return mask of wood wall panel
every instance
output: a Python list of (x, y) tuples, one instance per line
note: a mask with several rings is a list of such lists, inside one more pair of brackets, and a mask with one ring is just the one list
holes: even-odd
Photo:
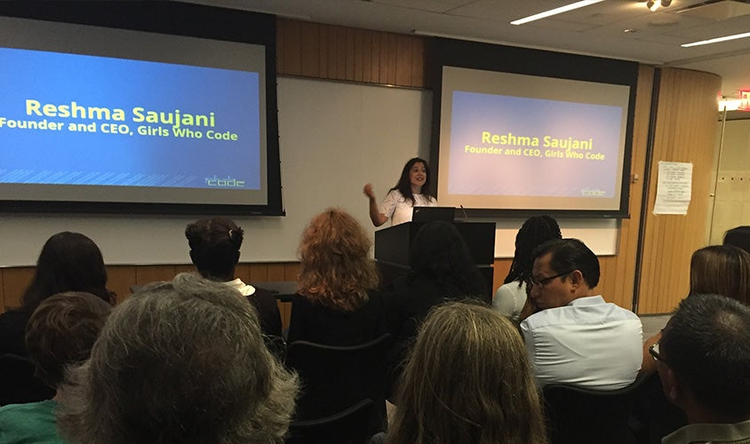
[(17, 268), (3, 269), (3, 298), (6, 310), (14, 308), (20, 307), (23, 294), (26, 289), (33, 279), (34, 273), (34, 267), (21, 267)]
[[(174, 265), (120, 265), (107, 267), (108, 279), (108, 288), (117, 293), (117, 299), (118, 303), (130, 296), (130, 286), (135, 285), (142, 285), (153, 281), (170, 280), (178, 273), (195, 271), (193, 265), (181, 264)], [(14, 267), (0, 269), (0, 312), (20, 306), (20, 300), (23, 293), (33, 278), (34, 272), (34, 267)], [(247, 282), (290, 281), (295, 280), (299, 272), (299, 263), (261, 263), (257, 264), (238, 264), (236, 275)]]
[[(717, 107), (716, 102), (722, 79), (713, 74), (681, 69), (667, 68), (662, 71), (659, 93), (652, 166), (649, 172), (651, 181), (648, 192), (648, 213), (645, 221), (641, 279), (639, 288), (640, 298), (638, 314), (664, 313), (671, 312), (677, 304), (687, 293), (689, 285), (689, 263), (692, 252), (707, 244), (706, 228), (709, 205), (710, 182), (714, 156)], [(658, 174), (658, 164), (659, 160), (693, 163), (692, 197), (687, 215), (654, 215), (652, 211), (655, 202)]]
[(605, 282), (611, 279), (614, 286), (612, 292), (602, 292), (605, 299), (625, 308), (633, 309), (633, 297), (635, 289), (635, 279), (641, 209), (643, 198), (643, 186), (646, 173), (646, 159), (651, 110), (652, 94), (655, 71), (653, 67), (641, 65), (639, 69), (639, 75), (636, 93), (631, 160), (631, 175), (629, 205), (630, 218), (620, 220), (620, 233), (618, 241), (618, 255), (602, 258), (607, 264), (607, 270), (604, 276)]
[(282, 19), (277, 20), (277, 71), (278, 75), (301, 76), (325, 79), (350, 81), (360, 83), (382, 84), (421, 88), (426, 86), (424, 63), (424, 46), (427, 40), (421, 37)]
[(124, 301), (131, 293), (130, 288), (136, 281), (136, 266), (107, 266), (108, 282), (108, 289), (116, 293), (117, 303)]

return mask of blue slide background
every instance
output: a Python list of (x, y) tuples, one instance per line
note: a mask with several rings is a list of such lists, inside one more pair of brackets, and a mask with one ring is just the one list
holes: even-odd
[[(68, 184), (208, 188), (207, 177), (230, 178), (246, 181), (244, 189), (260, 189), (260, 156), (259, 77), (257, 73), (172, 64), (15, 49), (0, 48), (0, 116), (8, 119), (65, 122), (65, 128), (59, 131), (19, 129), (0, 127), (0, 183)], [(69, 105), (73, 101), (82, 106), (117, 108), (125, 110), (126, 120), (107, 122), (128, 125), (133, 135), (94, 133), (68, 132), (67, 123), (92, 123), (89, 119), (29, 116), (26, 112), (26, 99), (34, 99), (43, 104)], [(215, 128), (182, 126), (204, 132), (201, 139), (175, 138), (170, 125), (132, 122), (134, 107), (144, 107), (146, 111), (173, 112), (178, 108), (182, 114), (205, 115), (215, 112)], [(139, 135), (136, 130), (139, 125), (160, 126), (171, 132), (169, 137)], [(205, 134), (209, 129), (219, 132), (229, 131), (238, 135), (238, 141), (208, 140)]]
[[(455, 91), (453, 97), (451, 121), (450, 162), (448, 189), (450, 194), (485, 195), (583, 197), (582, 189), (597, 189), (603, 191), (601, 198), (613, 198), (619, 186), (616, 180), (621, 139), (622, 107)], [(482, 131), (500, 135), (511, 133), (516, 136), (538, 137), (541, 157), (531, 157), (464, 153), (465, 145), (480, 147), (492, 146), (504, 149), (516, 149), (518, 146), (482, 143)], [(544, 135), (562, 139), (594, 139), (592, 153), (604, 153), (604, 161), (544, 157), (544, 152), (549, 149), (543, 146)], [(585, 154), (587, 150), (573, 150)]]

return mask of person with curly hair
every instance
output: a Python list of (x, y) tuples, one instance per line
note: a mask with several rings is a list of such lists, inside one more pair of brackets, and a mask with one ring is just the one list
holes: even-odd
[(302, 235), (299, 250), (301, 270), (298, 280), (298, 294), (293, 296), (288, 342), (300, 340), (338, 346), (363, 344), (379, 336), (386, 330), (384, 298), (375, 289), (378, 284), (378, 275), (375, 263), (369, 256), (371, 241), (361, 224), (349, 214), (339, 208), (330, 208), (312, 218)]

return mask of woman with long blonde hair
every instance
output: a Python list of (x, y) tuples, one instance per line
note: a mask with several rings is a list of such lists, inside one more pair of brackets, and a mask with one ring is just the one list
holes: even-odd
[(304, 340), (330, 345), (354, 345), (367, 342), (385, 332), (385, 304), (380, 294), (374, 290), (378, 283), (378, 274), (375, 264), (369, 257), (371, 241), (361, 224), (349, 214), (339, 208), (330, 208), (314, 217), (303, 232), (299, 248), (299, 256), (302, 268), (298, 280), (298, 293), (292, 297), (292, 310), (288, 341)]
[(399, 387), (395, 417), (386, 442), (390, 444), (498, 444), (545, 444), (547, 440), (540, 401), (521, 336), (511, 321), (489, 308), (472, 303), (452, 302), (433, 309), (423, 323), (408, 361)]

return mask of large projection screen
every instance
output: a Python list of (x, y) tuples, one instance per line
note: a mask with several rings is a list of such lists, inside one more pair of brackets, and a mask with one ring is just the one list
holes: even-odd
[[(217, 211), (251, 214), (282, 214), (278, 171), (270, 181), (269, 166), (269, 129), (267, 114), (267, 48), (262, 44), (10, 17), (0, 18), (0, 201), (39, 210), (53, 202), (67, 209), (75, 209), (77, 204), (87, 211), (133, 209), (150, 212), (180, 208), (188, 212)], [(277, 140), (277, 125), (270, 130)], [(278, 160), (278, 144), (272, 157)]]

